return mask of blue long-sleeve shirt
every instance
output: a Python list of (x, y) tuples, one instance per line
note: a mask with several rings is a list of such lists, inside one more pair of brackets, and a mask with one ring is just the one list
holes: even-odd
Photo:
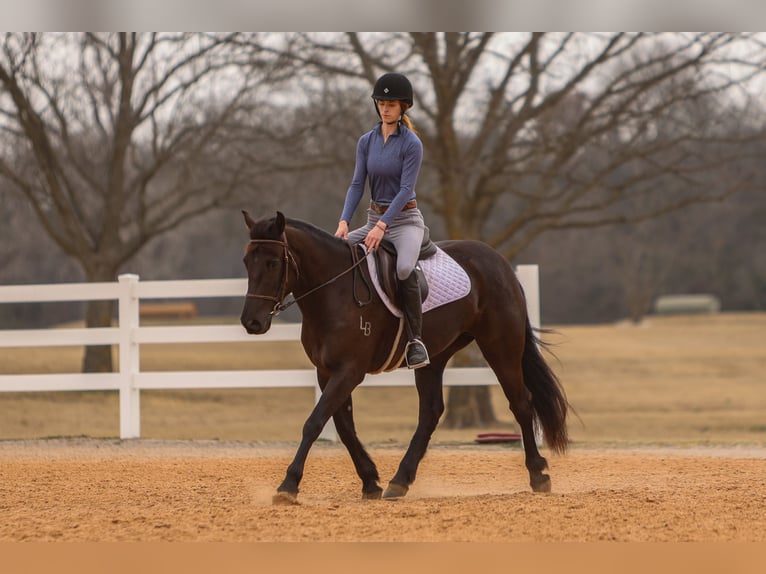
[(364, 193), (365, 181), (369, 179), (372, 202), (389, 207), (380, 219), (387, 225), (399, 214), (405, 205), (416, 197), (415, 186), (422, 161), (423, 149), (422, 143), (416, 134), (401, 124), (384, 144), (380, 122), (374, 129), (361, 136), (357, 143), (355, 171), (345, 199), (341, 220), (350, 221)]

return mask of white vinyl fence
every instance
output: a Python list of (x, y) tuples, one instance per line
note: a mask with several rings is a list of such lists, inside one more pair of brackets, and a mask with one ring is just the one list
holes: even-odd
[[(140, 438), (140, 391), (147, 389), (314, 387), (319, 392), (314, 371), (308, 369), (290, 370), (144, 372), (140, 370), (140, 349), (142, 344), (171, 343), (246, 342), (300, 340), (300, 324), (273, 325), (268, 333), (256, 336), (248, 335), (240, 325), (141, 326), (139, 319), (139, 303), (146, 300), (221, 297), (244, 297), (247, 288), (246, 279), (225, 279), (170, 281), (140, 281), (136, 274), (123, 274), (115, 283), (92, 283), (0, 286), (0, 304), (66, 301), (118, 300), (118, 326), (106, 328), (41, 329), (29, 330), (0, 330), (0, 347), (35, 347), (91, 345), (119, 345), (119, 371), (112, 373), (20, 374), (0, 375), (0, 392), (73, 391), (113, 390), (119, 393), (120, 438)], [(540, 325), (539, 302), (539, 278), (537, 265), (521, 265), (515, 270), (526, 292), (530, 321), (535, 328)], [(444, 377), (444, 385), (484, 385), (496, 383), (496, 379), (490, 368), (447, 368)], [(368, 377), (363, 384), (401, 386), (414, 384), (414, 375), (407, 368)], [(322, 437), (335, 439), (331, 420)]]

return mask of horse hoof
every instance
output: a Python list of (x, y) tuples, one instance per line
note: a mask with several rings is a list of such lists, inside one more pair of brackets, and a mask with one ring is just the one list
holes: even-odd
[(380, 498), (383, 493), (383, 489), (376, 484), (372, 490), (362, 490), (362, 500), (380, 500)]
[(398, 484), (390, 483), (385, 491), (382, 495), (384, 499), (392, 499), (404, 497), (408, 491), (408, 487), (404, 486)]
[(547, 475), (543, 475), (538, 479), (534, 480), (529, 483), (533, 491), (537, 493), (550, 493), (552, 488), (551, 478)]
[(369, 492), (362, 492), (362, 500), (380, 500), (382, 496), (382, 488), (377, 488), (379, 489)]
[(289, 506), (300, 505), (300, 503), (297, 499), (297, 494), (293, 494), (288, 492), (283, 491), (279, 491), (273, 496), (272, 501), (272, 505)]

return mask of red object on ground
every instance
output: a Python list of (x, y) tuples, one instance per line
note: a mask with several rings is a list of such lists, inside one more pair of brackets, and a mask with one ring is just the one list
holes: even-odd
[(479, 433), (475, 439), (475, 442), (482, 444), (517, 442), (521, 440), (521, 434), (519, 433), (489, 432), (491, 433)]

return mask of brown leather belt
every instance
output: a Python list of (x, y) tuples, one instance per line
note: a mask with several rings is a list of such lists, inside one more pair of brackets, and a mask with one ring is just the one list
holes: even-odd
[[(370, 204), (370, 208), (374, 211), (379, 214), (383, 214), (387, 211), (388, 207), (387, 205), (379, 205), (372, 202)], [(404, 205), (403, 210), (407, 210), (412, 209), (417, 207), (417, 203), (416, 200), (412, 200)]]

